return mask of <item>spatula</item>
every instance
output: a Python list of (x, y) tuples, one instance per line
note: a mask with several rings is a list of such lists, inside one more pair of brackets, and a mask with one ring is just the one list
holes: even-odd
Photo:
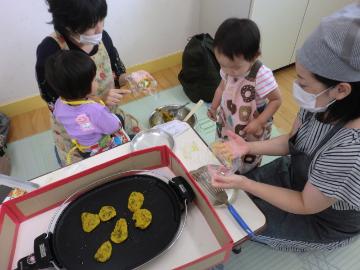
[(203, 100), (199, 100), (197, 103), (185, 117), (183, 120), (185, 122), (187, 122), (190, 118), (200, 107), (203, 103)]
[(183, 108), (187, 106), (190, 102), (188, 102), (176, 108), (171, 109), (167, 110), (170, 112), (168, 113), (171, 113), (173, 117), (176, 117), (179, 111)]

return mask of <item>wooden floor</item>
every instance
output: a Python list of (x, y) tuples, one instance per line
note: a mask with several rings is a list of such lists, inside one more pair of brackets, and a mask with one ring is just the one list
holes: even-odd
[[(288, 132), (291, 128), (292, 123), (297, 113), (298, 107), (292, 98), (292, 84), (296, 76), (295, 70), (293, 66), (291, 66), (275, 72), (275, 76), (279, 85), (283, 99), (282, 105), (275, 115), (274, 120), (275, 126), (279, 128), (281, 132)], [(11, 122), (9, 138), (9, 142), (12, 142), (50, 129), (49, 112), (46, 106), (42, 108), (23, 114), (11, 118)], [(177, 76), (182, 66), (178, 65), (152, 74), (158, 82), (158, 90), (161, 91), (175, 86), (179, 84)], [(141, 96), (134, 97), (130, 95), (124, 99), (123, 103), (125, 103), (141, 97)]]

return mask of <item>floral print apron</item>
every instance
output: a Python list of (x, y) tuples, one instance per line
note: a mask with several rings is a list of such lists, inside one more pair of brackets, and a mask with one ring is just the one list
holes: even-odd
[[(257, 108), (256, 101), (256, 92), (255, 88), (256, 82), (256, 75), (262, 65), (261, 61), (256, 61), (253, 65), (248, 75), (244, 78), (240, 78), (229, 77), (226, 81), (225, 88), (223, 92), (220, 107), (217, 118), (217, 136), (221, 138), (225, 138), (225, 131), (230, 130), (242, 137), (247, 141), (257, 141), (266, 140), (270, 138), (272, 123), (272, 118), (268, 121), (259, 134), (245, 134), (243, 130), (248, 124), (262, 112), (264, 108)], [(246, 155), (242, 158), (239, 173), (243, 174), (251, 170), (260, 165), (262, 156), (258, 155)]]
[[(99, 44), (97, 53), (90, 57), (95, 62), (97, 69), (95, 80), (98, 82), (97, 96), (101, 96), (110, 89), (114, 88), (114, 79), (109, 56), (103, 42), (100, 42)], [(66, 156), (67, 154), (73, 146), (71, 139), (62, 125), (56, 121), (53, 115), (51, 115), (51, 124), (54, 136), (55, 144), (62, 166), (65, 166), (66, 162)], [(109, 108), (113, 113), (121, 116), (125, 121), (124, 128), (127, 134), (130, 136), (140, 131), (140, 128), (137, 120), (132, 116), (123, 112), (119, 106), (113, 106)], [(61, 50), (70, 50), (63, 36), (57, 32), (54, 32), (51, 36), (58, 44)], [(72, 157), (72, 163), (74, 163), (84, 159), (76, 150)]]

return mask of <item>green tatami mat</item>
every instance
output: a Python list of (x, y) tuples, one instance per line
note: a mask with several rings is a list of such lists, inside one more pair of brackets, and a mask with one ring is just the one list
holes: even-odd
[(11, 160), (12, 169), (11, 172), (11, 176), (18, 178), (22, 180), (28, 180), (50, 172), (59, 168), (55, 155), (54, 144), (51, 130), (41, 133), (16, 141), (12, 143), (8, 144), (7, 152)]

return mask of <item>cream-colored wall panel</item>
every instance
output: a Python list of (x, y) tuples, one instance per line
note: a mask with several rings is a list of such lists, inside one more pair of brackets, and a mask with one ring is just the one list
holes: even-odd
[(327, 16), (340, 9), (346, 5), (355, 2), (350, 0), (309, 0), (309, 2), (304, 18), (299, 35), (293, 55), (291, 61), (292, 63), (295, 62), (295, 58), (297, 49), (300, 48), (306, 39), (319, 24), (322, 17)]
[(248, 18), (250, 9), (251, 0), (220, 0), (201, 0), (200, 11), (200, 31), (203, 32), (208, 33), (213, 36), (221, 23), (226, 19), (232, 17), (244, 18)]
[(262, 56), (261, 58), (265, 65), (274, 70), (289, 64), (291, 59), (292, 55), (308, 2), (308, 0), (254, 0), (252, 3), (252, 7), (250, 13), (250, 18), (256, 22), (260, 28), (262, 41), (261, 49), (262, 51)]

